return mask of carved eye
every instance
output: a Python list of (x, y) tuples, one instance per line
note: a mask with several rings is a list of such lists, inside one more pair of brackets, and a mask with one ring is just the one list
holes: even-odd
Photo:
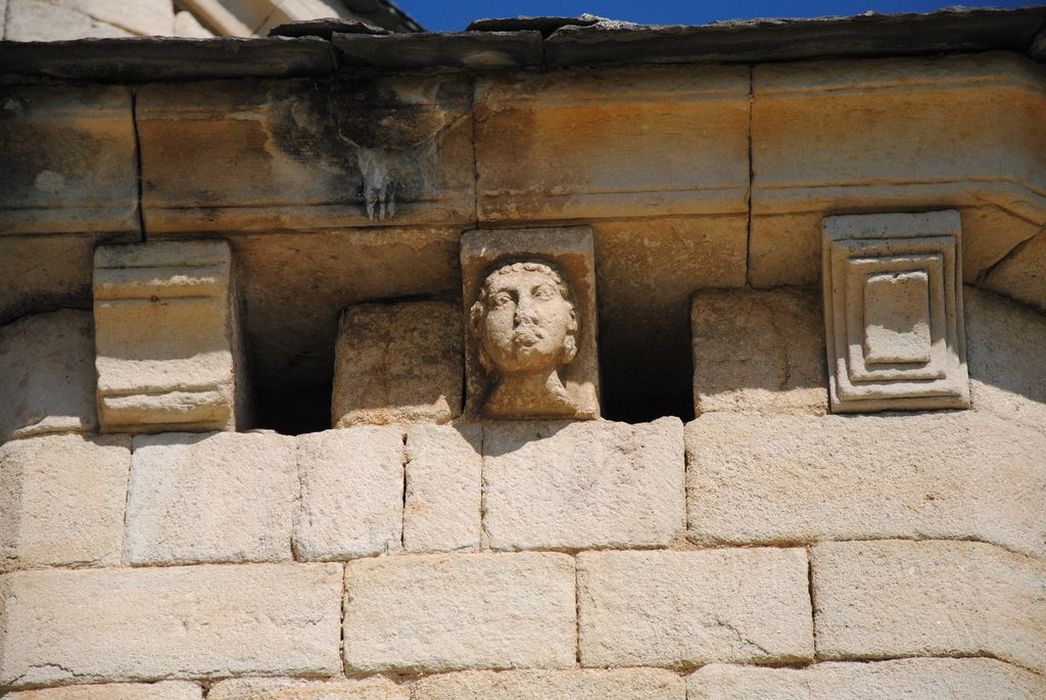
[(542, 301), (551, 299), (555, 296), (556, 292), (550, 285), (540, 285), (533, 290), (533, 297)]
[(514, 301), (510, 293), (503, 291), (495, 294), (491, 297), (490, 304), (493, 308), (502, 307)]

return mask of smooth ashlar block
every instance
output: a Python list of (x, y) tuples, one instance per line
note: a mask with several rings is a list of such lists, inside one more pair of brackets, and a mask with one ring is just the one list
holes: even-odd
[(330, 676), (341, 672), (339, 631), (342, 568), (341, 564), (243, 564), (131, 569), (17, 571), (0, 578), (0, 593), (6, 605), (0, 627), (0, 684), (14, 688), (79, 683), (156, 680), (173, 677), (216, 678), (255, 674)]
[(830, 402), (833, 412), (863, 412), (906, 409), (969, 408), (969, 389), (962, 304), (959, 212), (950, 210), (915, 214), (880, 214), (833, 216), (824, 218), (822, 250), (824, 309)]
[(332, 402), (332, 426), (340, 428), (352, 425), (425, 422), (446, 423), (461, 414), (463, 363), (461, 316), (456, 304), (433, 301), (416, 301), (381, 304), (363, 304), (346, 308), (342, 313), (335, 353), (334, 384)]
[(685, 681), (672, 672), (657, 669), (637, 668), (633, 669), (581, 669), (561, 670), (469, 671), (424, 677), (413, 685), (414, 700), (685, 700)]
[(98, 247), (95, 254), (94, 307), (97, 360), (99, 418), (103, 432), (131, 432), (198, 431), (243, 429), (248, 419), (243, 353), (238, 320), (238, 303), (232, 277), (232, 254), (226, 241), (152, 242), (144, 244)]
[(409, 700), (410, 696), (407, 687), (398, 685), (381, 677), (358, 680), (335, 679), (331, 680), (308, 680), (284, 678), (240, 678), (221, 681), (212, 686), (208, 693), (208, 700)]
[(469, 669), (566, 668), (575, 665), (575, 572), (573, 559), (565, 554), (531, 552), (506, 554), (433, 554), (367, 559), (350, 562), (346, 567), (346, 595), (344, 613), (344, 655), (348, 670), (363, 673), (407, 672), (432, 673)]
[(581, 552), (578, 556), (579, 651), (582, 667), (645, 666), (676, 667), (720, 661), (770, 663), (790, 663), (812, 659), (814, 651), (806, 552), (802, 549), (749, 548), (688, 551)]
[(495, 419), (560, 418), (590, 419), (600, 416), (599, 401), (595, 275), (592, 231), (587, 227), (473, 230), (461, 236), (461, 259), (465, 321), (467, 416)]
[(684, 527), (684, 463), (682, 423), (673, 417), (636, 425), (601, 421), (572, 423), (523, 421), (485, 424), (483, 445), (484, 529), (487, 545), (493, 550), (617, 548), (667, 546)]
[(186, 681), (161, 681), (147, 684), (139, 683), (86, 685), (35, 690), (17, 691), (3, 696), (9, 700), (203, 700), (203, 689), (199, 685)]
[(0, 406), (0, 441), (56, 433), (91, 433), (98, 427), (95, 404), (94, 337), (91, 312), (67, 309), (28, 316), (0, 328)]

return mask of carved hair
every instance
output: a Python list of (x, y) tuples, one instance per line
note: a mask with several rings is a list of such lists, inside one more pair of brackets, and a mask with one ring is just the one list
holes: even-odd
[[(497, 374), (497, 369), (484, 348), (481, 329), (487, 310), (487, 303), (493, 283), (499, 276), (516, 272), (536, 272), (544, 274), (554, 285), (564, 300), (574, 309), (575, 305), (570, 289), (563, 277), (553, 265), (547, 263), (528, 261), (518, 261), (503, 264), (494, 269), (486, 276), (474, 303), (470, 308), (469, 317), (469, 330), (476, 352), (478, 361), (486, 374), (492, 377)], [(573, 360), (577, 352), (576, 334), (578, 329), (578, 324), (575, 317), (568, 329), (560, 359), (564, 365)]]

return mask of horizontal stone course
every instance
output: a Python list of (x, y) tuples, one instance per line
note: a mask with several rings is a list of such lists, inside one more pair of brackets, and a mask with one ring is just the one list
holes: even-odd
[(499, 672), (471, 671), (426, 677), (413, 684), (413, 700), (685, 700), (685, 684), (683, 679), (669, 671), (644, 668), (599, 670), (583, 669), (559, 670), (520, 670)]
[(331, 680), (308, 680), (281, 678), (241, 678), (222, 681), (212, 686), (208, 693), (208, 700), (408, 700), (410, 696), (406, 686), (400, 686), (387, 679), (378, 677), (360, 680), (335, 679)]
[(1044, 560), (1012, 553), (984, 543), (937, 541), (912, 542), (895, 540), (872, 542), (838, 542), (818, 544), (811, 549), (812, 582), (818, 657), (828, 659), (872, 659), (911, 656), (960, 655), (988, 655), (1041, 672), (1046, 671), (1046, 637), (1041, 633), (1046, 615), (1046, 598), (1042, 597), (1046, 568)]
[(575, 665), (575, 575), (573, 558), (559, 553), (526, 553), (502, 554), (430, 554), (358, 560), (347, 564), (344, 618), (344, 655), (348, 670), (359, 673), (402, 672), (442, 672), (467, 669), (561, 668)]
[(584, 666), (643, 666), (682, 667), (719, 661), (784, 663), (812, 659), (814, 651), (806, 552), (802, 549), (753, 548), (683, 551), (582, 552), (577, 556), (580, 663)]
[(156, 683), (146, 684), (98, 684), (13, 692), (4, 696), (8, 700), (203, 700), (203, 689), (197, 684), (185, 681), (161, 681)]
[(216, 678), (248, 674), (331, 675), (342, 670), (338, 655), (342, 566), (337, 564), (247, 564), (138, 569), (48, 570), (9, 573), (0, 579), (0, 600), (5, 604), (0, 617), (0, 686), (26, 687), (80, 683), (153, 680), (173, 677)]

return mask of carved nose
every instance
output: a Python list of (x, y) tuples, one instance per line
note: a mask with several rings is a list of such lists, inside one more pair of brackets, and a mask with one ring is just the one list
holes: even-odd
[(536, 310), (529, 297), (521, 296), (516, 306), (515, 323), (517, 326), (521, 323), (534, 323), (537, 319)]

